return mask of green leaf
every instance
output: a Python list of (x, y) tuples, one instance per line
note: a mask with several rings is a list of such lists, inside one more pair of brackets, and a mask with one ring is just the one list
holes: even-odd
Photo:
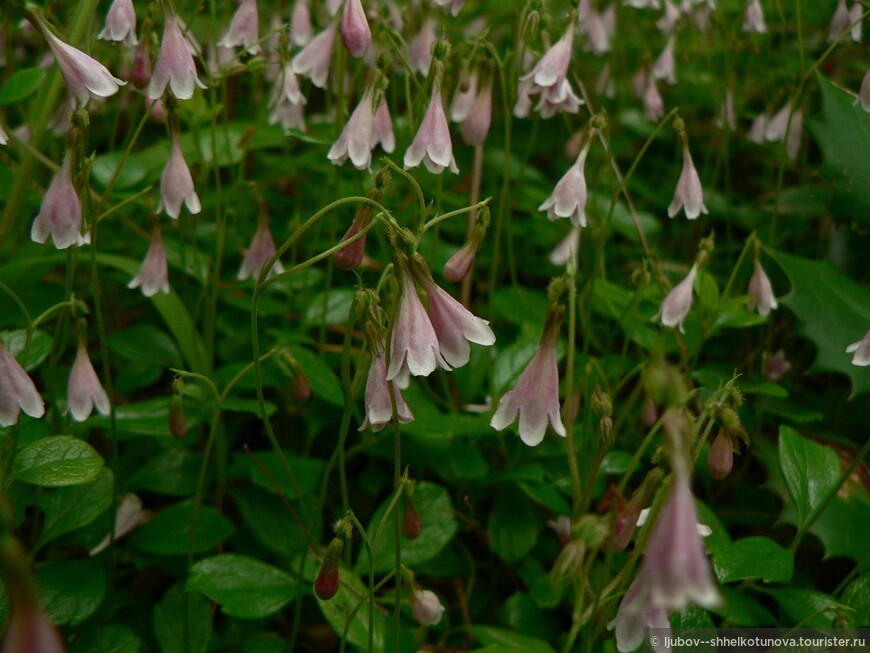
[[(428, 561), (440, 553), (454, 537), (458, 528), (450, 495), (444, 487), (428, 482), (420, 482), (415, 486), (414, 497), (415, 504), (422, 523), (422, 531), (419, 537), (411, 542), (403, 538), (401, 545), (403, 563), (412, 566)], [(376, 573), (381, 573), (391, 570), (395, 563), (394, 518), (398, 514), (400, 519), (403, 512), (402, 504), (400, 500), (387, 519), (375, 546), (374, 568)], [(377, 529), (390, 501), (386, 500), (375, 512), (367, 527), (367, 534), (374, 540)], [(369, 568), (367, 555), (363, 552), (358, 558), (355, 570), (360, 573)]]
[(790, 623), (802, 628), (824, 628), (832, 626), (836, 612), (843, 610), (849, 611), (847, 607), (842, 605), (826, 594), (815, 591), (803, 589), (776, 589), (768, 592), (780, 606), (790, 618)]
[[(119, 191), (131, 188), (143, 182), (150, 170), (135, 152), (130, 152), (127, 157), (123, 167), (118, 175), (114, 188)], [(110, 152), (98, 156), (93, 164), (92, 173), (93, 178), (102, 188), (106, 188), (115, 174), (124, 156), (124, 152)]]
[(853, 623), (862, 625), (866, 624), (870, 624), (870, 577), (865, 573), (847, 586), (842, 595), (842, 600), (850, 606), (855, 611), (854, 616)]
[(162, 653), (205, 653), (208, 649), (212, 631), (212, 611), (208, 602), (198, 594), (186, 594), (180, 582), (170, 589), (159, 604), (155, 606), (153, 622), (155, 631)]
[(253, 454), (257, 460), (258, 464), (248, 458), (248, 462), (251, 478), (256, 485), (273, 493), (277, 492), (273, 482), (277, 484), (284, 495), (289, 498), (297, 498), (300, 493), (305, 496), (318, 491), (321, 478), (325, 464), (322, 460), (314, 458), (296, 457), (286, 454), (287, 463), (295, 479), (296, 483), (290, 478), (279, 455), (273, 451), (258, 451)]
[(209, 550), (230, 536), (234, 530), (233, 524), (215, 509), (209, 506), (201, 506), (196, 517), (196, 530), (192, 537), (194, 517), (194, 506), (192, 501), (174, 505), (160, 512), (153, 520), (142, 527), (131, 537), (130, 545), (135, 548), (150, 553), (162, 555), (181, 555), (191, 551), (195, 553)]
[(792, 291), (781, 302), (795, 313), (800, 323), (799, 332), (812, 341), (817, 347), (817, 355), (812, 367), (816, 371), (838, 372), (849, 377), (852, 383), (852, 396), (870, 392), (870, 375), (865, 368), (851, 365), (851, 355), (845, 352), (847, 346), (860, 340), (865, 334), (870, 323), (870, 290), (865, 286), (857, 283), (835, 269), (828, 262), (811, 260), (778, 252), (773, 256), (789, 278), (792, 285)]
[(490, 547), (495, 553), (508, 562), (520, 561), (534, 546), (538, 539), (539, 524), (532, 506), (526, 497), (512, 485), (505, 485), (497, 496), (487, 522), (487, 529)]
[[(169, 428), (169, 397), (159, 397), (115, 407), (115, 419), (119, 440), (139, 436), (162, 437), (171, 442), (172, 437)], [(202, 407), (194, 402), (184, 401), (184, 408), (188, 426), (192, 428), (203, 422), (205, 418)], [(95, 415), (88, 419), (92, 426), (108, 428), (111, 423), (109, 416)]]
[(102, 457), (86, 442), (71, 436), (62, 435), (45, 438), (33, 443), (19, 451), (14, 460), (14, 476), (16, 480), (35, 485), (53, 487), (72, 485), (94, 481), (104, 464)]
[[(368, 607), (365, 600), (368, 595), (368, 589), (355, 574), (345, 567), (340, 567), (340, 582), (338, 593), (331, 599), (326, 602), (315, 596), (323, 614), (338, 636), (343, 638), (345, 631), (347, 641), (360, 649), (368, 650), (369, 631), (368, 622)], [(374, 653), (380, 653), (385, 651), (386, 618), (383, 610), (375, 603), (373, 615), (372, 646)], [(307, 582), (313, 584), (319, 569), (319, 562), (308, 556), (304, 567), (303, 576)], [(293, 567), (298, 569), (298, 564), (294, 562)], [(349, 620), (353, 613), (353, 619)]]
[(0, 106), (5, 106), (19, 102), (27, 98), (39, 88), (45, 76), (45, 69), (38, 67), (31, 67), (19, 70), (12, 74), (0, 89)]
[(824, 173), (834, 181), (835, 194), (834, 201), (841, 206), (840, 212), (844, 219), (866, 221), (870, 203), (870, 188), (862, 180), (870, 179), (870, 163), (865, 155), (870, 147), (870, 121), (867, 114), (851, 95), (833, 85), (826, 77), (817, 72), (822, 99), (822, 107), (818, 116), (807, 122), (807, 127), (819, 143), (824, 159)]
[(135, 472), (128, 481), (132, 488), (141, 489), (172, 496), (184, 496), (191, 495), (195, 492), (202, 459), (200, 455), (180, 447), (171, 447), (152, 458)]
[(114, 481), (111, 471), (103, 466), (94, 482), (59, 488), (39, 500), (45, 516), (45, 520), (40, 543), (46, 543), (64, 534), (75, 530), (91, 523), (112, 505), (114, 490)]
[(223, 611), (232, 616), (247, 619), (265, 618), (274, 614), (299, 594), (299, 585), (292, 577), (275, 567), (246, 556), (233, 554), (224, 554), (201, 560), (190, 569), (185, 590), (201, 592), (220, 605)]
[(317, 356), (305, 347), (299, 346), (293, 348), (292, 352), (308, 380), (312, 394), (338, 407), (344, 407), (344, 396), (340, 382), (338, 378), (324, 361), (322, 356)]
[(143, 650), (144, 646), (140, 638), (132, 629), (122, 625), (112, 624), (81, 635), (76, 639), (71, 649), (71, 653), (138, 653)]
[[(509, 630), (492, 626), (471, 626), (466, 629), (482, 644), (487, 646), (487, 651), (498, 651), (498, 653), (556, 653), (551, 645), (545, 641), (524, 635), (519, 634)], [(488, 648), (493, 646), (497, 648)]]
[[(307, 542), (306, 532), (294, 518), (281, 499), (276, 495), (257, 488), (237, 488), (231, 493), (245, 523), (264, 546), (276, 553), (289, 556), (305, 549)], [(316, 530), (317, 526), (307, 523), (309, 529)]]
[(711, 611), (722, 617), (735, 626), (756, 627), (768, 627), (772, 624), (778, 623), (775, 616), (763, 605), (752, 597), (750, 593), (745, 590), (740, 590), (723, 585), (720, 589), (723, 599), (722, 604)]
[(106, 575), (102, 565), (95, 558), (50, 562), (37, 569), (37, 578), (41, 591), (43, 605), (52, 622), (58, 625), (76, 625), (83, 622), (98, 610), (106, 594), (107, 582)]
[[(24, 369), (29, 372), (37, 368), (48, 356), (52, 348), (53, 338), (43, 331), (36, 330), (32, 332), (30, 342), (26, 341), (26, 330), (20, 330), (8, 331), (0, 333), (0, 339), (11, 354), (16, 357)], [(25, 343), (27, 347), (25, 352)]]
[(813, 510), (818, 507), (829, 494), (836, 491), (840, 473), (839, 459), (835, 451), (801, 436), (792, 428), (781, 424), (779, 438), (779, 462), (788, 491), (797, 511), (800, 525), (804, 524)]
[(794, 562), (792, 553), (769, 538), (763, 537), (748, 537), (710, 550), (716, 574), (721, 582), (726, 583), (740, 580), (761, 578), (765, 582), (788, 582), (792, 577)]
[(308, 301), (303, 317), (304, 323), (308, 326), (316, 326), (322, 324), (338, 324), (343, 325), (347, 323), (350, 309), (355, 295), (353, 291), (346, 289), (335, 289), (324, 291), (311, 297)]

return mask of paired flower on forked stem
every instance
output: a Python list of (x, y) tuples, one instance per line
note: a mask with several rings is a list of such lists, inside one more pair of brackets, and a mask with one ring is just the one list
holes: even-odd
[[(358, 430), (363, 431), (370, 427), (374, 433), (381, 430), (392, 421), (393, 415), (392, 402), (387, 379), (384, 346), (383, 342), (375, 342), (372, 352), (372, 358), (366, 384), (365, 397), (366, 418)], [(414, 420), (414, 415), (403, 398), (398, 384), (393, 381), (393, 393), (395, 400), (397, 417), (400, 423), (408, 423)]]
[(53, 179), (43, 198), (40, 210), (32, 225), (31, 234), (32, 241), (44, 244), (50, 234), (56, 249), (65, 249), (73, 245), (79, 246), (90, 242), (89, 234), (82, 236), (82, 210), (80, 200), (72, 181), (72, 151), (67, 151), (60, 170)]
[(556, 185), (552, 194), (547, 200), (538, 207), (538, 211), (546, 211), (548, 217), (552, 222), (558, 218), (569, 218), (574, 226), (583, 228), (587, 225), (585, 213), (585, 208), (587, 197), (587, 190), (584, 173), (585, 160), (589, 150), (595, 130), (592, 129), (575, 162)]
[(530, 446), (535, 446), (543, 440), (548, 421), (559, 436), (566, 437), (566, 431), (561, 419), (559, 400), (559, 381), (556, 354), (556, 345), (560, 328), (564, 315), (564, 308), (552, 305), (548, 312), (540, 344), (534, 356), (521, 375), (513, 389), (504, 394), (501, 398), (497, 409), (491, 420), (491, 426), (500, 432), (515, 421), (519, 413), (519, 434), (524, 443)]
[(39, 418), (43, 416), (45, 411), (44, 403), (31, 378), (13, 355), (6, 348), (4, 343), (0, 340), (0, 427), (6, 427), (17, 423), (21, 410), (31, 417)]
[(168, 294), (170, 290), (168, 279), (168, 268), (165, 248), (159, 227), (155, 225), (149, 249), (138, 273), (128, 284), (128, 288), (133, 289), (141, 286), (142, 292), (147, 298), (161, 292)]
[[(252, 277), (257, 278), (265, 265), (276, 253), (276, 246), (265, 215), (261, 215), (258, 221), (258, 228), (245, 255), (237, 276), (240, 281)], [(282, 273), (284, 269), (280, 261), (276, 260), (269, 272), (269, 275)]]
[(233, 17), (227, 31), (217, 44), (221, 48), (232, 48), (243, 46), (249, 54), (254, 55), (260, 53), (259, 34), (259, 20), (256, 0), (242, 0)]
[(685, 333), (683, 323), (692, 305), (693, 286), (697, 273), (697, 262), (692, 267), (685, 278), (667, 294), (653, 320), (660, 320), (663, 326), (672, 327), (677, 326), (681, 333)]
[(531, 109), (532, 96), (539, 95), (540, 99), (536, 107), (542, 118), (550, 118), (559, 110), (575, 113), (583, 102), (574, 92), (567, 78), (568, 67), (571, 59), (573, 42), (574, 20), (570, 20), (565, 33), (542, 57), (530, 72), (520, 77), (517, 102), (514, 108), (514, 115), (519, 118), (527, 117)]
[(168, 85), (176, 99), (188, 99), (192, 98), (196, 86), (202, 89), (207, 89), (198, 77), (190, 44), (183, 34), (177, 18), (166, 6), (164, 9), (165, 23), (161, 47), (154, 67), (154, 71), (148, 86), (147, 94), (150, 99), (155, 100), (162, 96)]
[(28, 8), (28, 17), (43, 34), (58, 64), (70, 95), (71, 102), (74, 106), (76, 99), (83, 106), (93, 97), (104, 98), (114, 95), (126, 82), (113, 76), (105, 66), (80, 50), (64, 42), (54, 34), (41, 17), (41, 10)]

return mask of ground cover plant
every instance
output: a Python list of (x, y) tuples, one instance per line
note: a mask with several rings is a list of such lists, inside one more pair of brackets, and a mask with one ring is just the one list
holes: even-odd
[(646, 627), (870, 627), (870, 476), (866, 465), (870, 351), (870, 270), (866, 263), (870, 206), (870, 77), (861, 28), (869, 10), (860, 2), (780, 0), (546, 0), (214, 0), (7, 2), (0, 15), (0, 626), (3, 652), (412, 651), (631, 651), (642, 647)]

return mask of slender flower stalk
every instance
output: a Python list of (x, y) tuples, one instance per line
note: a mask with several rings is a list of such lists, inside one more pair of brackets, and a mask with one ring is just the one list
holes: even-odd
[(548, 421), (559, 436), (566, 437), (566, 431), (560, 414), (558, 369), (556, 355), (556, 344), (565, 309), (551, 307), (548, 313), (538, 350), (519, 378), (514, 388), (502, 396), (490, 424), (494, 429), (501, 431), (514, 422), (519, 414), (519, 434), (523, 442), (529, 446), (536, 446), (544, 439)]
[(0, 340), (0, 426), (5, 427), (17, 423), (21, 411), (32, 417), (39, 418), (43, 416), (45, 411), (44, 403), (31, 378), (13, 355), (6, 348)]
[(149, 249), (138, 273), (128, 284), (128, 288), (133, 289), (140, 286), (145, 297), (151, 297), (160, 292), (168, 294), (170, 290), (168, 278), (168, 270), (166, 254), (161, 233), (159, 227), (154, 228)]

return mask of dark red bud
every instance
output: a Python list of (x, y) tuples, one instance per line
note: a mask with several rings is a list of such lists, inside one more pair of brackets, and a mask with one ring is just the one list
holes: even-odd
[(733, 448), (730, 440), (726, 434), (720, 431), (714, 440), (709, 451), (707, 460), (708, 468), (712, 477), (717, 480), (722, 480), (728, 476), (733, 466)]
[(132, 69), (131, 80), (137, 89), (142, 90), (147, 86), (152, 75), (149, 46), (144, 38), (140, 43), (135, 52)]
[(169, 423), (170, 433), (177, 438), (184, 438), (188, 432), (188, 427), (185, 416), (182, 397), (178, 395), (173, 395), (170, 400)]
[[(364, 257), (366, 236), (364, 235), (352, 243), (335, 252), (333, 257), (336, 267), (344, 271), (349, 271), (354, 269), (360, 265)], [(357, 234), (364, 225), (360, 225), (356, 219), (344, 235), (341, 240), (342, 243), (348, 240)]]
[(305, 403), (310, 399), (311, 393), (310, 385), (306, 376), (301, 370), (298, 369), (294, 372), (292, 384), (294, 396), (298, 402)]
[(343, 547), (342, 539), (334, 538), (331, 542), (325, 554), (318, 574), (315, 580), (314, 587), (315, 592), (320, 599), (326, 601), (331, 599), (337, 594), (340, 584), (339, 572), (341, 551)]
[(402, 523), (402, 532), (405, 538), (411, 541), (415, 540), (421, 533), (423, 526), (419, 515), (413, 503), (409, 501), (405, 505)]

